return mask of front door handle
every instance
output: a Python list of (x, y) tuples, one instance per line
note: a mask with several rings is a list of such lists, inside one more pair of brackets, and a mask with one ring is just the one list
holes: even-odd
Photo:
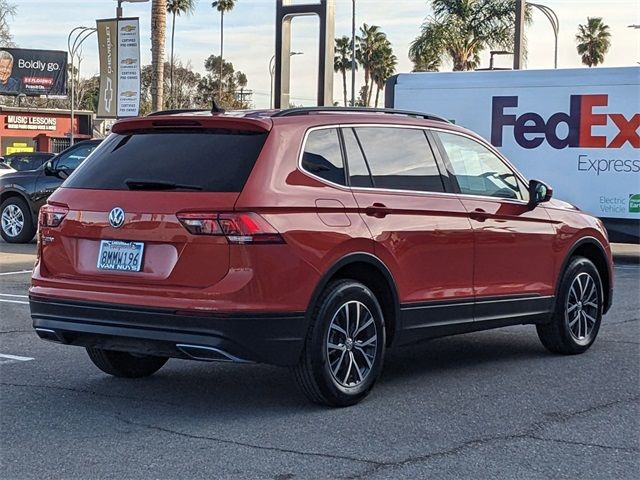
[(391, 210), (381, 203), (376, 202), (372, 205), (364, 209), (367, 216), (371, 216), (377, 218), (383, 218), (387, 215), (391, 213)]
[(483, 209), (481, 208), (476, 208), (474, 211), (470, 212), (469, 217), (473, 220), (480, 222), (484, 222), (487, 218), (489, 214)]

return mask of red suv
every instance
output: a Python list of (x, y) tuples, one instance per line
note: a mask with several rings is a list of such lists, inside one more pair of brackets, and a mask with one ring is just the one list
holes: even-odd
[(87, 162), (83, 163), (51, 197), (39, 216), (38, 257), (29, 294), (34, 328), (43, 339), (85, 347), (92, 361), (104, 372), (125, 378), (152, 375), (171, 357), (209, 361), (260, 362), (291, 367), (304, 393), (313, 401), (334, 406), (354, 405), (368, 394), (382, 370), (385, 349), (437, 337), (518, 324), (534, 324), (544, 346), (554, 353), (577, 354), (590, 348), (612, 300), (612, 257), (602, 222), (561, 201), (551, 199), (551, 189), (540, 181), (527, 181), (499, 152), (477, 135), (435, 116), (395, 111), (316, 108), (279, 111), (174, 113), (120, 121)]

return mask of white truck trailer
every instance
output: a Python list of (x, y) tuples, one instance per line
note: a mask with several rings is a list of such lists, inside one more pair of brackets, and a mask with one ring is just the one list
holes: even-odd
[(554, 196), (569, 202), (603, 220), (613, 241), (640, 243), (640, 67), (582, 69), (412, 73), (395, 75), (387, 84), (385, 104), (389, 108), (436, 113), (480, 134), (494, 145), (528, 177), (542, 180), (554, 187)]

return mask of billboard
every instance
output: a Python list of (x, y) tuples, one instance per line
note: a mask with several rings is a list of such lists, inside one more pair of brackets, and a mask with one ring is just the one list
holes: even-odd
[(23, 94), (29, 96), (67, 96), (67, 52), (59, 51), (23, 49), (0, 47), (0, 95), (10, 95), (14, 96)]
[(140, 61), (139, 21), (136, 17), (129, 19), (115, 19), (97, 20), (100, 66), (100, 95), (97, 116), (101, 118), (112, 118), (133, 117), (139, 115), (141, 82)]

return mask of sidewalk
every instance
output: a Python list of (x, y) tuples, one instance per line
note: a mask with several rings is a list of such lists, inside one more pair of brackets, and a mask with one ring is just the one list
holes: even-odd
[(612, 243), (611, 245), (615, 264), (620, 264), (624, 263), (629, 264), (640, 264), (640, 245), (636, 244), (630, 244)]

